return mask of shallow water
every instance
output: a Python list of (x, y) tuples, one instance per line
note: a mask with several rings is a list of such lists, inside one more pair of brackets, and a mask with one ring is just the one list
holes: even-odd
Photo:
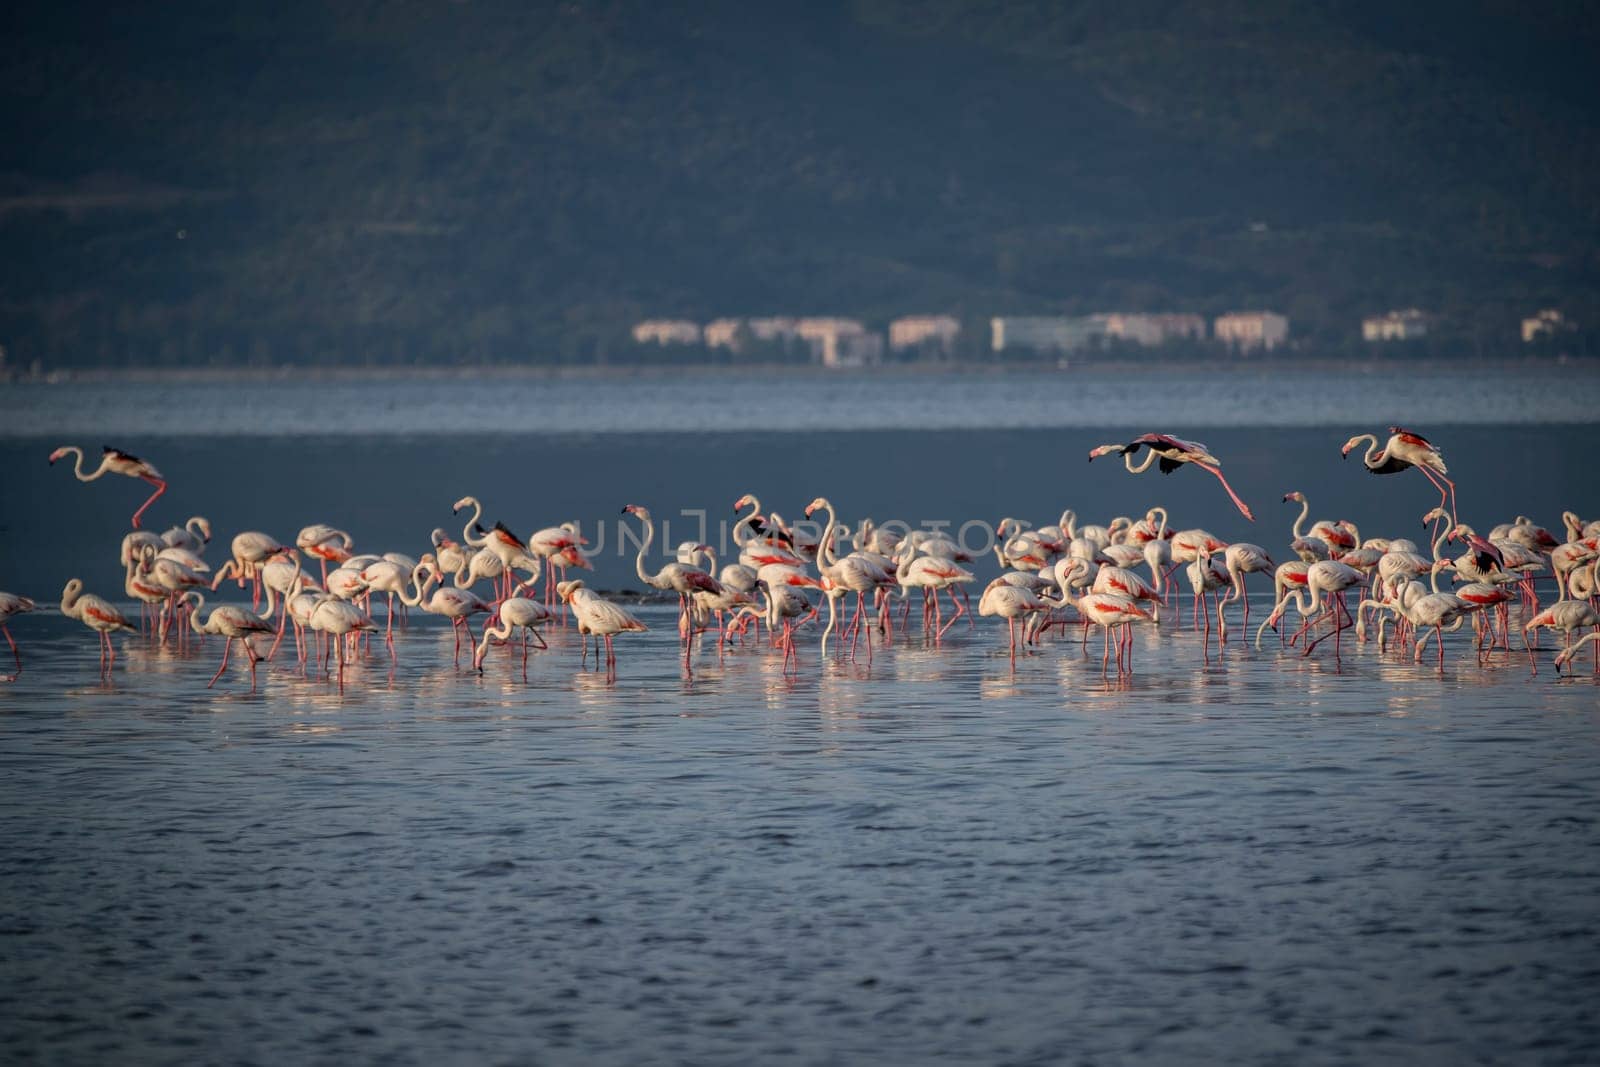
[(19, 620), (27, 670), (0, 694), (5, 735), (1, 1014), (10, 1058), (632, 1062), (956, 1062), (1377, 1060), (1588, 1062), (1600, 1035), (1593, 1009), (1599, 880), (1595, 686), (1502, 654), (1481, 670), (1455, 638), (1445, 673), (1361, 652), (1343, 660), (1235, 649), (1206, 665), (1193, 632), (1141, 633), (1131, 682), (1101, 677), (1099, 656), (1063, 639), (1010, 665), (997, 630), (957, 628), (937, 652), (912, 638), (872, 659), (820, 665), (812, 634), (796, 678), (754, 644), (719, 659), (704, 638), (685, 678), (666, 609), (643, 608), (653, 632), (620, 642), (617, 679), (581, 669), (574, 637), (556, 632), (523, 677), (515, 654), (495, 652), (484, 677), (451, 670), (448, 632), (423, 623), (402, 636), (395, 670), (380, 653), (352, 669), (345, 694), (280, 662), (263, 667), (258, 693), (238, 669), (207, 691), (219, 644), (183, 657), (129, 637), (111, 686), (98, 685), (92, 647), (60, 618)]
[[(257, 692), (237, 665), (208, 691), (220, 643), (183, 655), (128, 636), (109, 685), (97, 677), (93, 636), (48, 608), (71, 575), (117, 600), (116, 544), (145, 487), (116, 477), (81, 486), (43, 456), (95, 426), (71, 422), (72, 391), (28, 393), (26, 407), (58, 418), (48, 431), (0, 439), (0, 587), (34, 595), (46, 609), (12, 621), (26, 670), (0, 693), (0, 871), (0, 1047), (9, 1059), (629, 1063), (1039, 1062), (1592, 1062), (1597, 1033), (1599, 694), (1593, 675), (1557, 680), (1543, 651), (1537, 676), (1520, 650), (1477, 664), (1464, 633), (1450, 636), (1444, 672), (1347, 646), (1343, 654), (1211, 649), (1183, 625), (1139, 632), (1134, 677), (1119, 682), (1069, 639), (1008, 661), (1002, 626), (960, 624), (940, 650), (909, 637), (866, 662), (823, 662), (808, 632), (797, 677), (755, 643), (721, 657), (704, 637), (685, 676), (666, 608), (641, 607), (653, 632), (619, 638), (616, 679), (581, 668), (575, 638), (556, 630), (528, 667), (497, 651), (483, 677), (453, 667), (449, 632), (426, 619), (401, 636), (394, 670), (381, 650), (353, 667), (345, 692), (282, 661), (263, 666)], [(1259, 521), (1247, 524), (1205, 475), (1139, 476), (1083, 459), (1089, 446), (1152, 426), (1143, 408), (1084, 405), (1080, 425), (995, 425), (950, 429), (962, 393), (937, 395), (933, 430), (853, 432), (805, 385), (761, 400), (782, 426), (788, 398), (821, 411), (825, 431), (685, 433), (683, 414), (614, 381), (602, 390), (637, 432), (553, 433), (545, 423), (411, 434), (266, 430), (206, 437), (174, 424), (111, 441), (156, 461), (173, 485), (148, 515), (157, 530), (198, 511), (216, 523), (215, 563), (238, 529), (264, 529), (285, 540), (312, 521), (349, 528), (360, 550), (421, 552), (457, 497), (474, 492), (519, 532), (576, 516), (603, 546), (592, 582), (633, 587), (633, 540), (618, 548), (620, 505), (644, 502), (674, 525), (658, 541), (721, 540), (733, 498), (751, 489), (792, 519), (819, 492), (854, 519), (1052, 521), (1066, 505), (1097, 521), (1165, 502), (1175, 522), (1284, 552), (1298, 488), (1320, 516), (1356, 519), (1366, 534), (1413, 535), (1437, 494), (1419, 477), (1371, 478), (1337, 454), (1343, 439), (1389, 418), (1330, 409), (1319, 430), (1253, 423), (1290, 382), (1256, 382), (1225, 426), (1201, 414), (1162, 429), (1201, 428)], [(1466, 519), (1484, 528), (1523, 512), (1558, 530), (1561, 509), (1600, 514), (1590, 463), (1595, 406), (1563, 425), (1483, 421), (1463, 381), (1436, 387), (1467, 416), (1423, 429), (1446, 449)], [(218, 415), (207, 386), (163, 386), (162, 403)]]

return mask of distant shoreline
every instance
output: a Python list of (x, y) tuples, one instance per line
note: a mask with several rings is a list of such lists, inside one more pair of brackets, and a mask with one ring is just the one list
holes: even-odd
[(1003, 377), (1087, 371), (1140, 377), (1168, 373), (1246, 374), (1341, 370), (1364, 375), (1400, 369), (1423, 374), (1467, 368), (1504, 370), (1513, 368), (1550, 369), (1562, 367), (1600, 369), (1600, 361), (1577, 358), (1508, 356), (1425, 360), (1372, 358), (1355, 360), (1333, 357), (1310, 357), (1221, 360), (1123, 359), (1066, 360), (1056, 365), (1027, 363), (957, 365), (928, 363), (886, 364), (852, 368), (766, 364), (742, 366), (711, 363), (668, 366), (627, 364), (560, 366), (503, 363), (456, 366), (332, 366), (104, 368), (63, 368), (37, 375), (0, 372), (0, 385), (58, 385), (130, 382), (175, 383), (309, 381), (365, 381), (489, 379), (514, 380), (602, 380), (630, 377), (661, 379), (685, 376), (771, 377), (777, 379), (880, 379), (910, 376), (921, 378)]

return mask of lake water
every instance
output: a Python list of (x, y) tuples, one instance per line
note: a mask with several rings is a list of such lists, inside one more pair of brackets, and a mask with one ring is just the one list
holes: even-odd
[[(575, 636), (556, 629), (528, 664), (496, 652), (483, 676), (452, 668), (449, 631), (427, 619), (353, 667), (345, 693), (284, 659), (204, 688), (222, 653), (217, 641), (182, 654), (127, 635), (110, 684), (98, 679), (93, 635), (48, 610), (12, 620), (25, 672), (1, 691), (0, 1046), (11, 1060), (642, 1063), (1593, 1062), (1600, 939), (1600, 689), (1589, 672), (1557, 680), (1546, 641), (1537, 676), (1520, 650), (1478, 663), (1456, 633), (1444, 671), (1348, 645), (1344, 656), (1210, 646), (1181, 624), (1138, 632), (1133, 678), (1102, 677), (1097, 644), (1062, 636), (1010, 663), (994, 620), (958, 626), (938, 650), (909, 635), (865, 661), (820, 660), (814, 631), (803, 636), (798, 676), (756, 644), (721, 655), (702, 637), (684, 674), (667, 608), (641, 607), (652, 632), (619, 638), (616, 678), (581, 668)], [(43, 459), (56, 444), (108, 442), (148, 456), (173, 483), (147, 516), (157, 529), (199, 511), (217, 523), (216, 559), (236, 530), (261, 528), (285, 540), (311, 521), (349, 528), (361, 549), (420, 552), (465, 492), (520, 531), (572, 517), (606, 537), (594, 583), (636, 588), (615, 524), (622, 503), (647, 503), (681, 541), (704, 510), (711, 541), (743, 491), (793, 518), (818, 493), (832, 496), (844, 519), (1052, 521), (1068, 505), (1096, 521), (1166, 502), (1176, 522), (1285, 551), (1295, 489), (1371, 534), (1422, 536), (1418, 518), (1438, 497), (1420, 476), (1370, 477), (1337, 453), (1346, 436), (1401, 420), (1442, 445), (1461, 488), (1462, 518), (1484, 528), (1523, 512), (1558, 530), (1561, 509), (1600, 515), (1590, 455), (1600, 436), (1594, 374), (1505, 372), (1495, 394), (1469, 374), (1347, 395), (1275, 373), (1196, 382), (1054, 375), (910, 379), (913, 400), (896, 399), (897, 377), (628, 380), (269, 384), (93, 386), (2, 388), (0, 586), (52, 604), (71, 575), (114, 597), (116, 544), (144, 486), (115, 477), (84, 486)], [(1086, 450), (1148, 428), (1202, 437), (1259, 520), (1247, 524), (1202, 473), (1132, 476)], [(1309, 413), (1289, 423), (1273, 414), (1298, 401)], [(1415, 395), (1428, 421), (1396, 405)]]

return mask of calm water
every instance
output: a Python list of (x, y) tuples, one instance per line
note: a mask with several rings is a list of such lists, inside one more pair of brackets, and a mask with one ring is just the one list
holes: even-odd
[[(1502, 653), (1480, 668), (1455, 634), (1444, 674), (1364, 650), (1332, 658), (1236, 647), (1207, 661), (1186, 627), (1140, 632), (1133, 680), (1118, 684), (1068, 639), (1008, 663), (1002, 626), (958, 627), (939, 651), (910, 638), (865, 662), (821, 662), (810, 634), (796, 679), (753, 644), (720, 659), (707, 639), (684, 676), (667, 611), (642, 608), (654, 631), (620, 641), (616, 680), (580, 668), (574, 639), (557, 631), (527, 670), (497, 652), (483, 677), (452, 669), (449, 633), (426, 620), (353, 670), (346, 693), (275, 661), (255, 694), (237, 670), (206, 691), (220, 645), (179, 654), (128, 636), (111, 685), (99, 684), (91, 635), (47, 611), (12, 621), (26, 670), (1, 692), (0, 1048), (13, 1061), (726, 1062), (1591, 1062), (1600, 1037), (1600, 835), (1600, 687)], [(625, 502), (649, 503), (660, 518), (703, 506), (713, 527), (746, 490), (791, 516), (820, 491), (853, 518), (1052, 520), (1064, 505), (1099, 520), (1166, 501), (1178, 522), (1283, 551), (1294, 509), (1277, 502), (1289, 488), (1374, 533), (1413, 533), (1432, 493), (1419, 477), (1371, 478), (1337, 456), (1344, 437), (1401, 415), (1330, 410), (1312, 431), (1197, 416), (1161, 428), (1202, 428), (1260, 521), (1246, 524), (1204, 475), (1140, 476), (1082, 460), (1089, 446), (1147, 426), (1143, 407), (1089, 407), (1064, 421), (853, 433), (805, 384), (767, 395), (765, 432), (691, 433), (637, 393), (652, 383), (594, 386), (603, 407), (655, 412), (629, 432), (572, 433), (564, 423), (425, 428), (423, 437), (294, 427), (209, 437), (169, 424), (111, 439), (159, 463), (174, 487), (149, 513), (158, 528), (198, 510), (230, 533), (260, 527), (284, 539), (314, 520), (349, 527), (361, 548), (421, 551), (457, 496), (474, 491), (518, 530), (578, 516), (594, 536)], [(42, 461), (51, 446), (100, 432), (71, 418), (77, 392), (0, 390), (0, 405), (60, 422), (1, 441), (0, 586), (51, 601), (73, 573), (114, 594), (115, 546), (142, 487), (118, 478), (84, 486)], [(1484, 527), (1523, 511), (1555, 528), (1561, 508), (1600, 513), (1588, 450), (1600, 441), (1592, 404), (1560, 425), (1471, 417), (1421, 426), (1447, 449), (1467, 519)], [(1245, 385), (1240, 411), (1266, 411), (1285, 381)], [(595, 581), (637, 585), (610, 542)], [(210, 408), (205, 385), (164, 391), (173, 409)], [(777, 431), (797, 404), (816, 412), (825, 429)], [(1436, 385), (1457, 410), (1472, 412), (1471, 388)], [(944, 393), (933, 409), (962, 411), (964, 394)], [(372, 385), (377, 408), (410, 402)]]

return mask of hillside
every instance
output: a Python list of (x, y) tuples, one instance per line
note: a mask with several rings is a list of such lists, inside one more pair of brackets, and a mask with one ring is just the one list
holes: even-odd
[(1505, 336), (1531, 307), (1557, 303), (1583, 322), (1600, 321), (1600, 124), (1591, 99), (1598, 31), (1581, 4), (1439, 3), (1221, 3), (1182, 13), (1151, 1), (991, 4), (950, 0), (861, 0), (774, 11), (742, 3), (289, 2), (226, 12), (189, 0), (138, 13), (71, 1), (24, 4), (8, 16), (17, 55), (0, 73), (7, 105), (0, 134), (0, 338), (15, 363), (527, 359), (582, 362), (615, 350), (622, 328), (640, 316), (835, 312), (877, 319), (929, 309), (978, 318), (994, 313), (1276, 306), (1313, 342), (1344, 343), (1361, 314), (1409, 304), (1436, 310), (1462, 335)]

